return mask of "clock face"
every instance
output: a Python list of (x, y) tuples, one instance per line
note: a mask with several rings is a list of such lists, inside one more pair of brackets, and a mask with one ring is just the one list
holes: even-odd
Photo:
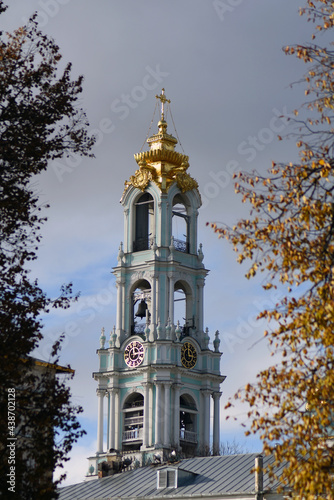
[(197, 359), (197, 352), (194, 346), (189, 342), (185, 342), (182, 347), (181, 352), (181, 362), (184, 367), (189, 369), (194, 367), (196, 365)]
[(124, 359), (126, 364), (130, 367), (135, 367), (139, 366), (142, 362), (144, 358), (144, 346), (138, 341), (131, 341), (126, 347), (124, 353)]

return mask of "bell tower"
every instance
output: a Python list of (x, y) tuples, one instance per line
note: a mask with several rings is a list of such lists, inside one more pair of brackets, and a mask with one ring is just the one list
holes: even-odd
[(161, 103), (161, 114), (157, 133), (147, 139), (148, 150), (134, 155), (139, 167), (126, 183), (121, 202), (124, 209), (124, 244), (120, 243), (117, 266), (112, 270), (116, 278), (117, 294), (117, 323), (107, 339), (103, 328), (100, 338), (99, 359), (99, 371), (92, 374), (98, 383), (98, 442), (96, 455), (90, 458), (90, 474), (96, 474), (97, 464), (117, 452), (144, 465), (158, 459), (165, 460), (172, 454), (185, 457), (219, 452), (219, 421), (220, 385), (226, 378), (220, 374), (219, 332), (215, 333), (211, 349), (208, 329), (204, 330), (203, 295), (205, 279), (208, 272), (204, 267), (202, 245), (198, 245), (197, 236), (198, 210), (202, 204), (197, 182), (188, 173), (189, 157), (175, 150), (178, 140), (168, 133), (164, 107), (170, 103), (163, 90), (157, 98)]

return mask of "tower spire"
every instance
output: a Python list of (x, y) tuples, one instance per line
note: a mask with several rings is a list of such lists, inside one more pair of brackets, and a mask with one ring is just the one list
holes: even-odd
[(167, 123), (165, 120), (165, 104), (172, 102), (165, 96), (165, 89), (163, 88), (160, 95), (154, 96), (161, 101), (161, 118), (158, 124), (158, 132), (147, 138), (149, 150), (134, 155), (139, 168), (125, 183), (125, 187), (122, 198), (123, 199), (127, 191), (131, 185), (136, 188), (145, 191), (150, 182), (156, 184), (164, 194), (166, 193), (175, 182), (182, 193), (196, 189), (199, 197), (197, 181), (190, 176), (187, 172), (189, 165), (189, 157), (174, 150), (178, 140), (172, 135), (167, 133)]
[[(215, 453), (219, 448), (219, 410), (220, 386), (225, 377), (220, 374), (220, 358), (218, 332), (214, 341), (214, 349), (209, 348), (209, 331), (204, 329), (204, 284), (208, 271), (204, 268), (202, 247), (197, 245), (198, 213), (201, 203), (197, 182), (187, 173), (189, 157), (176, 151), (177, 139), (167, 132), (166, 105), (170, 102), (162, 88), (161, 94), (155, 97), (162, 103), (158, 132), (147, 138), (149, 149), (135, 155), (137, 170), (126, 183), (121, 202), (124, 209), (124, 245), (120, 246), (117, 265), (113, 270), (117, 287), (116, 328), (107, 344), (104, 331), (100, 338), (99, 371), (93, 374), (98, 383), (99, 411), (98, 423), (98, 452), (90, 461), (95, 472), (103, 459), (107, 461), (107, 468), (114, 470), (112, 465), (121, 459), (118, 450), (122, 450), (122, 455), (135, 459), (143, 465), (153, 461), (159, 456), (161, 461), (169, 460), (172, 453), (191, 457), (210, 449), (210, 435)], [(106, 402), (108, 417), (104, 419), (103, 401), (108, 395)], [(104, 444), (104, 427), (106, 423), (107, 439)], [(214, 411), (212, 420), (210, 414), (212, 405)]]

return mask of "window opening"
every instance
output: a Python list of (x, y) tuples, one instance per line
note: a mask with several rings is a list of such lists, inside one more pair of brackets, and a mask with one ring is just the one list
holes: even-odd
[(187, 294), (183, 286), (180, 282), (176, 282), (174, 289), (174, 323), (176, 324), (178, 320), (182, 330), (181, 338), (191, 334), (191, 329), (194, 328), (194, 318), (189, 315), (189, 310), (188, 310), (190, 306), (187, 302)]
[(167, 469), (162, 470), (158, 470), (158, 489), (167, 488), (177, 488), (177, 470), (175, 469)]
[(131, 330), (132, 334), (144, 335), (146, 326), (147, 318), (150, 319), (151, 315), (151, 289), (150, 284), (145, 280), (143, 280), (137, 284), (137, 286), (132, 295), (132, 307)]
[(197, 408), (194, 401), (190, 396), (185, 395), (180, 397), (180, 440), (184, 442), (184, 446), (197, 444), (197, 434), (196, 430), (197, 418)]
[(154, 201), (152, 196), (148, 193), (144, 193), (138, 200), (135, 204), (135, 238), (133, 244), (133, 248), (134, 252), (150, 249), (153, 245), (154, 239)]
[(181, 203), (177, 203), (173, 206), (172, 215), (172, 232), (174, 240), (174, 246), (176, 250), (186, 253), (189, 253), (189, 244), (188, 239), (189, 227), (189, 217), (187, 214), (186, 207)]
[(158, 487), (159, 489), (163, 488), (167, 488), (167, 471), (158, 471)]
[(183, 289), (179, 288), (179, 289), (175, 288), (174, 295), (174, 313), (175, 323), (176, 325), (178, 320), (182, 330), (182, 334), (184, 334), (184, 327), (186, 323), (186, 295)]
[(123, 413), (124, 421), (122, 439), (124, 449), (139, 449), (143, 439), (143, 432), (144, 410), (144, 398), (142, 394), (135, 393), (130, 396), (126, 401), (123, 407)]

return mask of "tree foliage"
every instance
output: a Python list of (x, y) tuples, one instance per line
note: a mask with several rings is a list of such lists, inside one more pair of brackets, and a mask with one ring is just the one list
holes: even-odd
[(219, 236), (228, 238), (238, 253), (238, 262), (251, 261), (246, 277), (251, 278), (260, 272), (264, 273), (264, 289), (270, 293), (277, 287), (285, 292), (282, 299), (273, 308), (262, 311), (258, 318), (267, 318), (271, 329), (265, 332), (274, 354), (281, 353), (281, 361), (258, 374), (256, 382), (248, 385), (234, 397), (249, 404), (250, 433), (257, 433), (263, 441), (264, 452), (275, 454), (276, 464), (284, 464), (283, 482), (301, 499), (334, 499), (333, 473), (334, 469), (334, 415), (334, 150), (334, 54), (331, 43), (327, 46), (319, 46), (314, 42), (321, 33), (323, 43), (332, 34), (334, 25), (334, 2), (327, 0), (308, 0), (300, 11), (315, 27), (310, 44), (285, 47), (285, 52), (296, 56), (309, 65), (304, 80), (307, 102), (295, 112), (296, 118), (292, 122), (299, 152), (299, 162), (286, 164), (274, 163), (266, 176), (255, 173), (237, 173), (236, 192), (242, 194), (243, 202), (251, 204), (250, 218), (239, 221), (233, 228), (211, 224)]
[[(0, 34), (0, 277), (0, 375), (2, 382), (0, 389), (0, 484), (1, 491), (15, 498), (54, 498), (56, 486), (45, 470), (53, 470), (65, 460), (72, 444), (82, 434), (76, 415), (82, 410), (71, 405), (69, 391), (64, 382), (53, 376), (55, 370), (46, 369), (43, 376), (34, 375), (34, 363), (30, 356), (43, 337), (43, 327), (40, 316), (53, 307), (67, 308), (72, 300), (71, 285), (63, 286), (58, 299), (51, 299), (30, 276), (28, 268), (29, 262), (37, 258), (41, 226), (45, 221), (44, 210), (32, 184), (34, 177), (45, 170), (50, 160), (75, 153), (89, 156), (94, 140), (87, 133), (87, 122), (84, 112), (77, 106), (82, 88), (82, 76), (72, 81), (70, 63), (61, 71), (59, 49), (55, 42), (39, 31), (33, 16), (28, 24), (10, 34)], [(9, 470), (7, 442), (8, 432), (8, 389), (16, 392), (15, 435), (18, 439), (16, 449), (16, 484), (15, 495), (8, 493), (8, 475)], [(50, 355), (51, 363), (58, 363), (60, 343), (56, 342)], [(7, 9), (0, 0), (0, 15)], [(55, 431), (48, 435), (46, 430), (54, 427)]]

